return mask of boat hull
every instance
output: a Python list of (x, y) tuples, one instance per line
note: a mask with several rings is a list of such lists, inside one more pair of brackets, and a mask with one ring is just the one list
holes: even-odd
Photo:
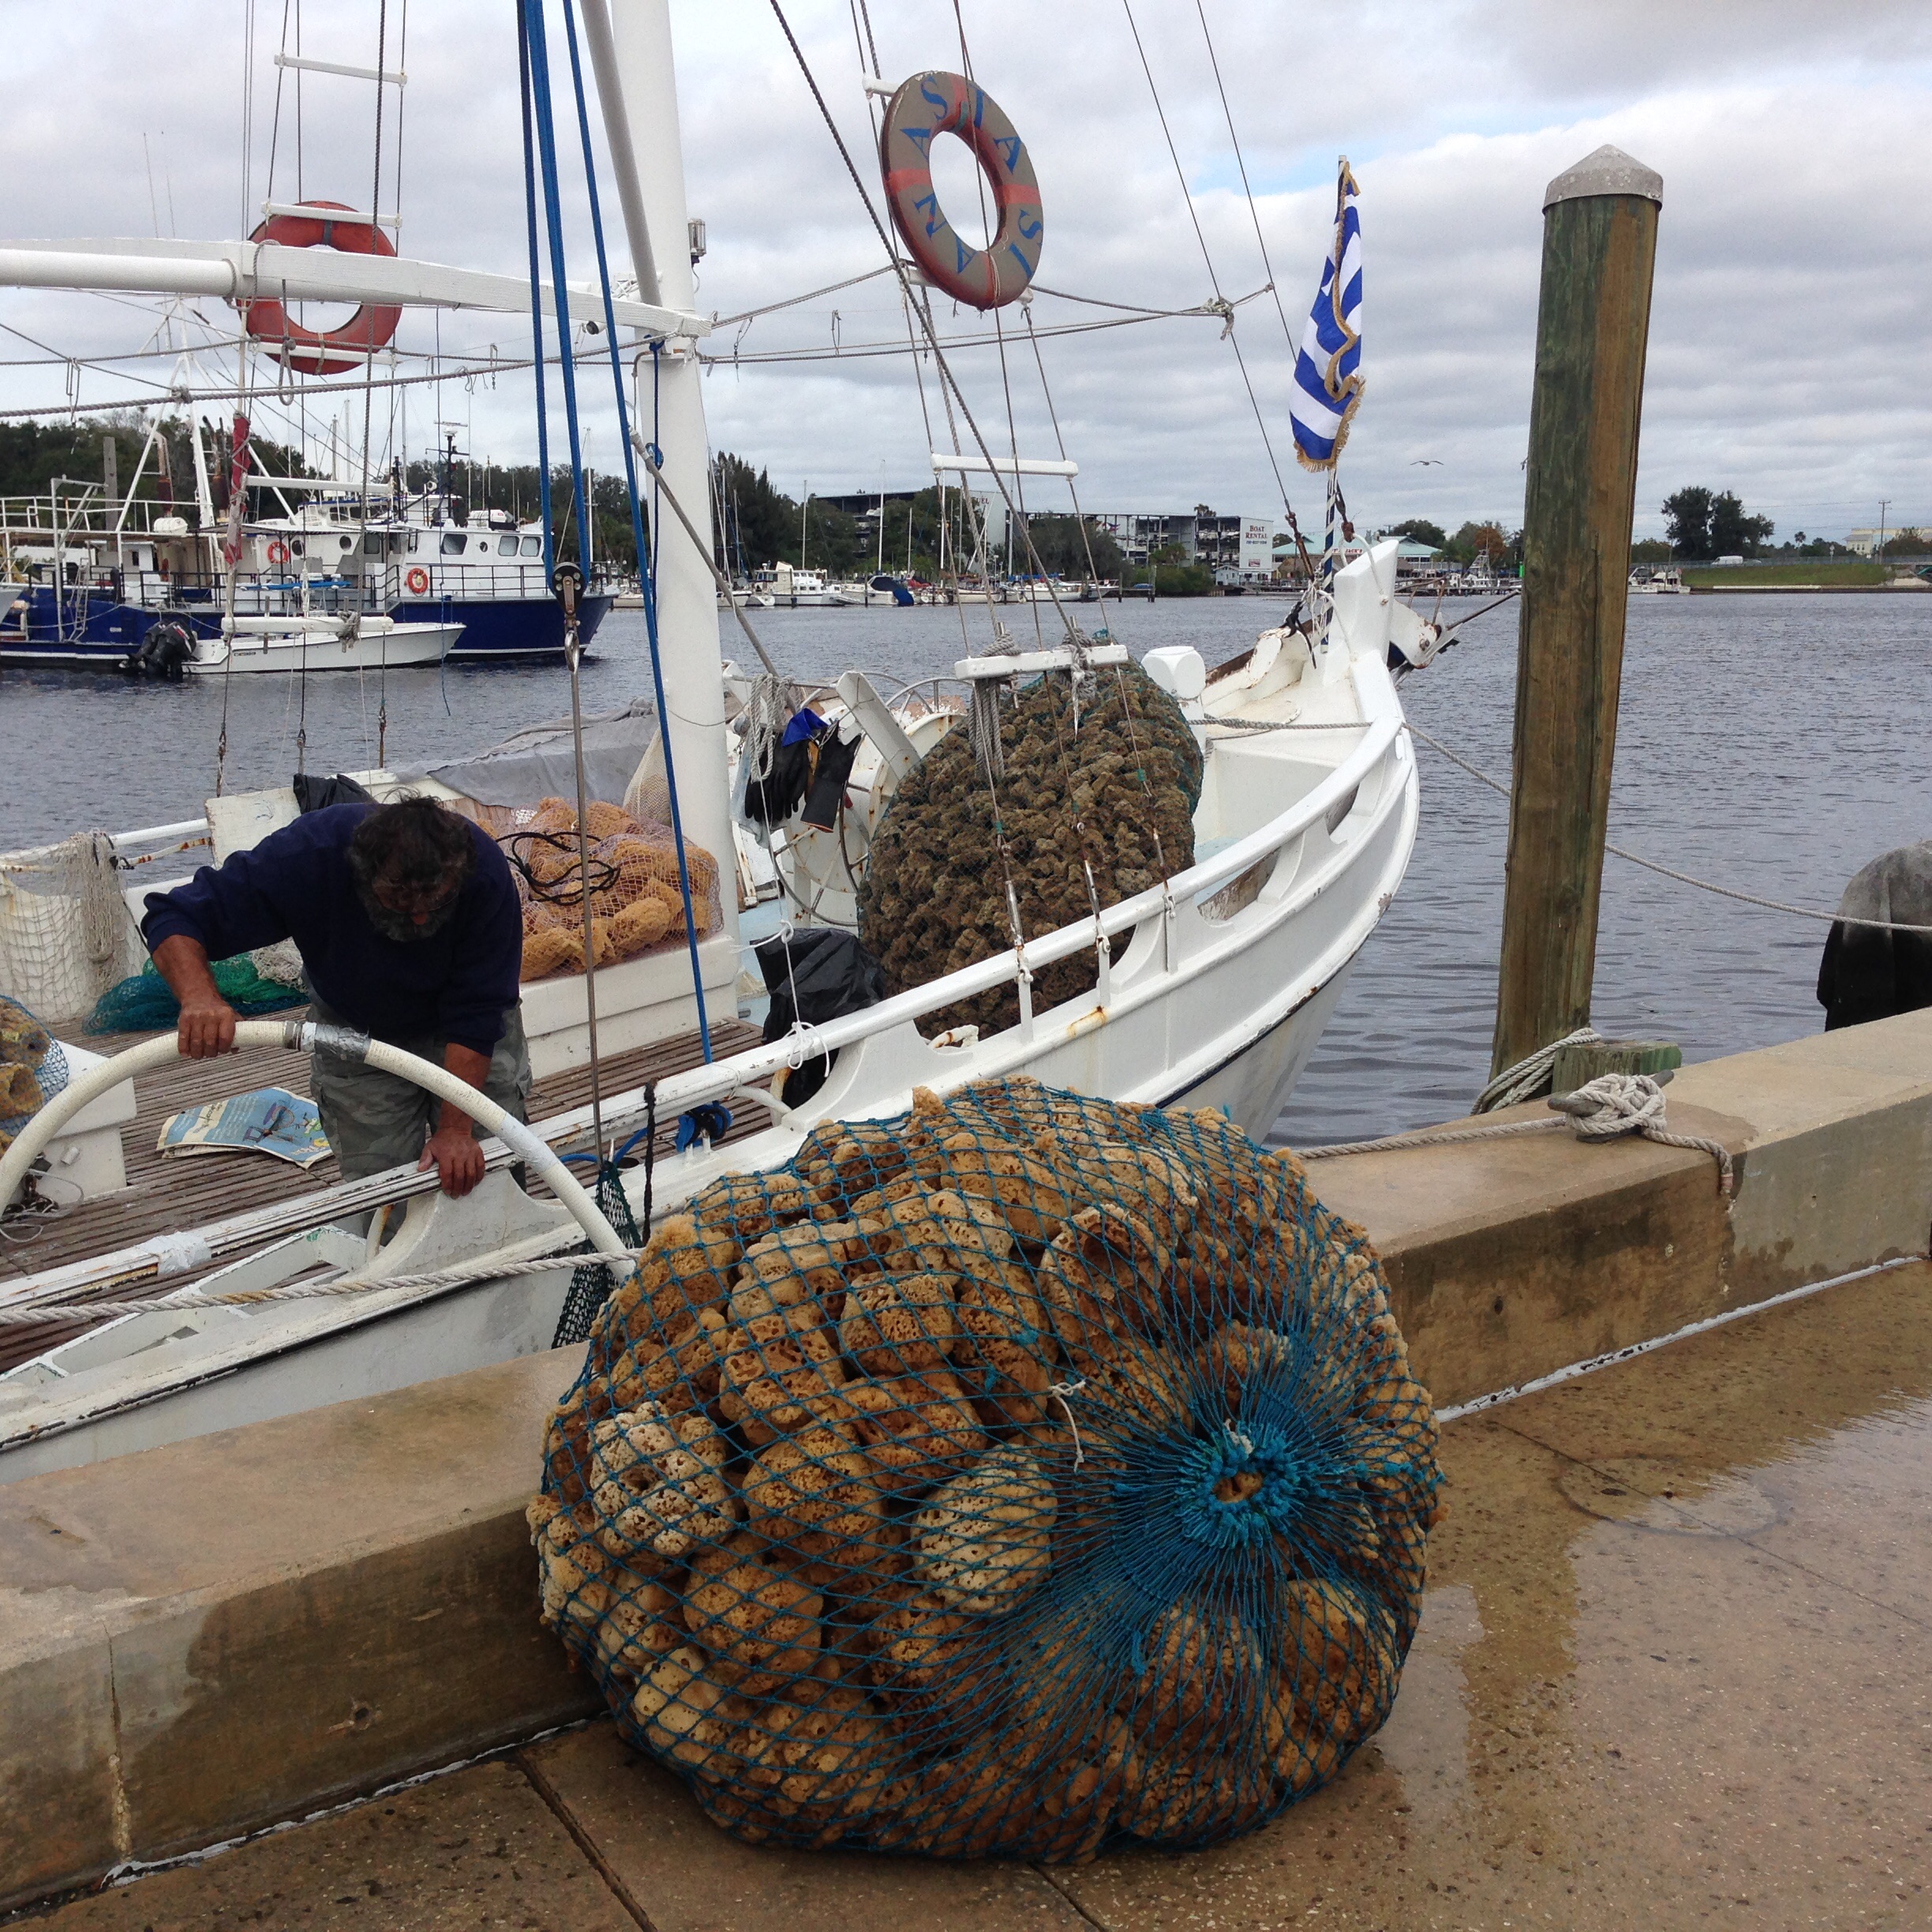
[[(248, 1317), (280, 1334), (259, 1337), (244, 1363), (185, 1370), (176, 1387), (144, 1395), (78, 1425), (0, 1444), (0, 1483), (69, 1468), (338, 1401), (358, 1400), (420, 1382), (426, 1372), (444, 1376), (552, 1349), (566, 1272), (496, 1279), (377, 1312), (326, 1301), (289, 1305)], [(1223, 1110), (1257, 1139), (1264, 1137), (1331, 1017), (1353, 957), (1325, 983), (1307, 994), (1230, 1055), (1165, 1098), (1165, 1105)]]
[[(24, 610), (17, 608), (0, 630), (0, 665), (120, 669), (158, 622), (178, 623), (199, 639), (219, 636), (221, 612), (213, 605), (161, 609), (122, 602), (91, 600), (77, 611), (72, 597), (58, 610), (51, 587), (36, 586), (26, 591)], [(548, 596), (508, 598), (422, 597), (405, 599), (387, 613), (397, 623), (459, 627), (461, 635), (447, 654), (451, 663), (558, 658), (564, 653), (564, 629), (560, 607)], [(616, 599), (601, 593), (586, 596), (581, 605), (580, 632), (586, 647), (591, 642)]]
[[(563, 657), (565, 634), (562, 608), (552, 597), (499, 599), (406, 598), (391, 612), (398, 622), (460, 624), (462, 636), (447, 653), (451, 663)], [(609, 594), (590, 594), (581, 600), (579, 622), (580, 637), (587, 648), (616, 600)]]
[(281, 635), (238, 635), (230, 651), (215, 641), (184, 667), (191, 676), (203, 676), (294, 672), (306, 675), (328, 672), (405, 669), (437, 665), (462, 634), (459, 623), (431, 623), (399, 627), (395, 631), (361, 634), (345, 642), (326, 634), (311, 635), (306, 641)]

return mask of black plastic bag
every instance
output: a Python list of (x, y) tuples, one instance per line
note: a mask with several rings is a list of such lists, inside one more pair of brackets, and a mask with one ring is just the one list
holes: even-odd
[(355, 780), (341, 773), (331, 777), (319, 773), (298, 773), (291, 781), (299, 811), (304, 815), (346, 803), (376, 803), (373, 794)]
[[(869, 1008), (886, 997), (885, 975), (879, 964), (852, 933), (834, 928), (807, 928), (761, 944), (755, 951), (771, 1001), (762, 1035), (767, 1043), (784, 1038), (799, 1020), (812, 1026)], [(787, 1105), (799, 1106), (822, 1088), (837, 1056), (816, 1055), (788, 1073), (781, 1092)]]

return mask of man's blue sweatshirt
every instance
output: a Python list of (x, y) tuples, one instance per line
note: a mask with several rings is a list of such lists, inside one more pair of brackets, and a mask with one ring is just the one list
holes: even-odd
[(379, 934), (364, 910), (348, 861), (349, 841), (372, 805), (347, 803), (305, 815), (170, 893), (149, 894), (141, 932), (150, 951), (176, 933), (197, 939), (215, 960), (287, 938), (295, 942), (315, 993), (348, 1023), (392, 1044), (436, 1035), (489, 1055), (502, 1035), (505, 1013), (519, 1001), (522, 936), (520, 907), (508, 864), (499, 847), (480, 827), (472, 826), (477, 861), (450, 919), (427, 938), (403, 943)]

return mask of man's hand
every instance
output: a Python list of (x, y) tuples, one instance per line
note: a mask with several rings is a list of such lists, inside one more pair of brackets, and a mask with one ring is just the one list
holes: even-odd
[(452, 1110), (427, 1142), (417, 1169), (424, 1172), (433, 1165), (437, 1169), (443, 1192), (453, 1197), (461, 1198), (471, 1192), (484, 1176), (485, 1161), (470, 1121)]
[[(438, 1108), (436, 1126), (418, 1166), (422, 1172), (433, 1164), (437, 1167), (444, 1193), (460, 1198), (473, 1190), (485, 1174), (485, 1164), (474, 1122), (452, 1103), (444, 1100)], [(451, 1041), (444, 1048), (445, 1069), (481, 1091), (489, 1076), (491, 1056)]]
[(237, 1014), (217, 990), (204, 949), (196, 941), (178, 933), (163, 941), (154, 953), (155, 964), (181, 1002), (177, 1041), (181, 1054), (189, 1058), (213, 1058), (234, 1050)]

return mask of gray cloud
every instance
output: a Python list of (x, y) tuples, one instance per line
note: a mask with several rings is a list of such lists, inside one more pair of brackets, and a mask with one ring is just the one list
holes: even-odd
[[(1638, 503), (1640, 530), (1657, 530), (1661, 496), (1685, 481), (1733, 487), (1786, 529), (1842, 531), (1894, 499), (1893, 520), (1932, 519), (1926, 335), (1932, 19), (1921, 5), (1827, 9), (1778, 0), (1668, 8), (1660, 0), (1557, 9), (1532, 0), (1376, 1), (1316, 45), (1306, 13), (1249, 0), (1212, 0), (1208, 13), (1291, 324), (1311, 295), (1330, 216), (1334, 154), (1349, 151), (1365, 190), (1368, 390), (1344, 471), (1357, 516), (1517, 515), (1530, 393), (1543, 183), (1602, 140), (1627, 148), (1665, 175)], [(161, 226), (188, 235), (232, 235), (242, 219), (241, 42), (234, 9), (188, 0), (166, 9), (33, 8), (34, 32), (10, 35), (16, 84), (0, 138), (6, 229), (19, 234), (140, 234), (151, 227), (141, 133), (148, 134)], [(976, 69), (1030, 140), (1047, 197), (1046, 286), (1153, 307), (1197, 303), (1211, 286), (1121, 9), (1112, 0), (975, 0), (966, 8)], [(691, 204), (710, 226), (700, 301), (725, 315), (876, 266), (878, 243), (762, 0), (675, 6)], [(1196, 318), (1049, 339), (1042, 353), (1088, 506), (1268, 505), (1275, 482), (1219, 325)], [(410, 251), (518, 273), (525, 262), (514, 43), (507, 10), (411, 0), (402, 190)], [(845, 489), (919, 481), (927, 437), (908, 361), (847, 359), (713, 370), (706, 388), (713, 442), (769, 465), (784, 487)], [(1245, 294), (1264, 279), (1193, 6), (1136, 0), (1136, 11), (1222, 287)], [(359, 205), (369, 191), (369, 88), (311, 79), (303, 88), (302, 189)], [(155, 327), (144, 305), (17, 290), (0, 294), (0, 320), (74, 355), (128, 350)], [(407, 435), (420, 447), (439, 412), (499, 459), (527, 455), (534, 441), (526, 376), (410, 395)], [(875, 282), (750, 327), (743, 351), (829, 347), (834, 308), (847, 345), (903, 334), (890, 284)], [(833, 0), (788, 9), (863, 167), (871, 140), (848, 9)], [(1312, 514), (1320, 491), (1286, 462), (1288, 347), (1267, 297), (1241, 309), (1237, 332), (1297, 506)], [(893, 9), (872, 6), (887, 77), (959, 59), (949, 9), (930, 0)], [(373, 5), (339, 0), (305, 9), (309, 51), (365, 62), (373, 51)], [(1051, 454), (1053, 432), (1021, 320), (1009, 310), (1009, 372), (1022, 449)], [(280, 7), (260, 6), (253, 193), (262, 198)], [(441, 325), (446, 351), (523, 353), (528, 331), (514, 318), (456, 316)], [(998, 359), (972, 349), (957, 366), (990, 436), (1007, 436)], [(62, 370), (0, 369), (0, 404), (60, 406)], [(586, 380), (594, 460), (616, 456), (607, 386)], [(276, 193), (293, 192), (293, 100), (284, 90)], [(1043, 294), (1032, 311), (1042, 329), (1099, 316)], [(140, 391), (84, 370), (83, 397)], [(412, 316), (399, 341), (427, 350), (435, 327)], [(943, 416), (929, 374), (926, 399), (943, 444)]]

